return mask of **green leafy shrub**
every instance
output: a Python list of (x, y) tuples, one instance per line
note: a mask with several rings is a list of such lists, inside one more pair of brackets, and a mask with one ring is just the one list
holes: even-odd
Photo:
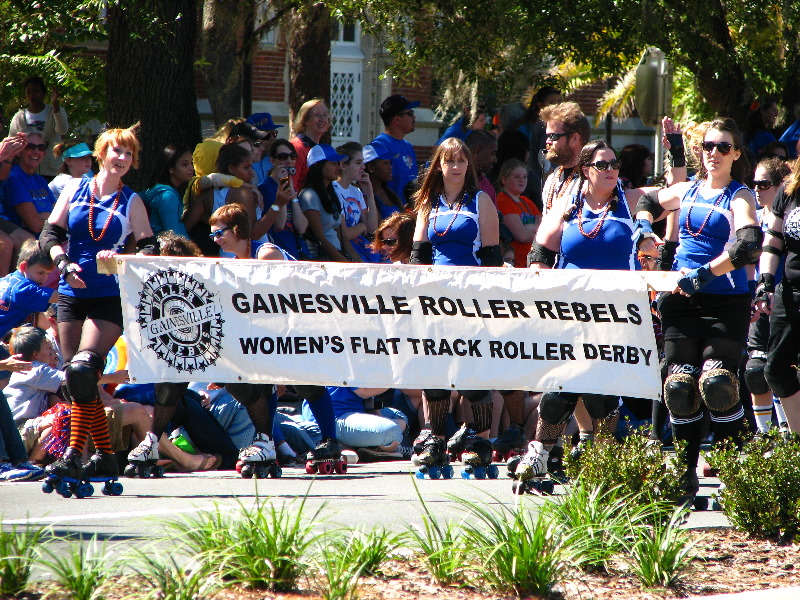
[[(209, 562), (197, 561), (187, 566), (181, 566), (174, 555), (166, 555), (135, 550), (133, 554), (133, 570), (144, 580), (146, 591), (144, 598), (156, 600), (205, 600), (211, 597), (225, 585), (217, 569)], [(131, 600), (143, 597), (140, 590), (128, 596)]]
[(105, 598), (104, 587), (112, 571), (105, 558), (106, 551), (105, 544), (99, 544), (95, 535), (86, 545), (82, 542), (76, 542), (71, 544), (66, 554), (45, 548), (39, 561), (54, 577), (55, 581), (61, 590), (68, 593), (71, 600), (101, 600)]
[(705, 455), (710, 465), (719, 471), (719, 477), (724, 485), (720, 495), (724, 512), (734, 527), (752, 535), (779, 539), (787, 541), (797, 540), (800, 536), (800, 443), (796, 440), (786, 440), (776, 435), (755, 439), (746, 445), (742, 454), (731, 444), (721, 444)]
[(34, 562), (45, 531), (45, 527), (38, 527), (24, 526), (20, 528), (15, 524), (9, 529), (0, 529), (0, 596), (14, 596), (20, 594), (26, 589)]
[(676, 455), (668, 455), (661, 452), (660, 444), (650, 442), (644, 433), (635, 432), (619, 442), (611, 438), (597, 438), (594, 443), (588, 446), (578, 461), (573, 460), (567, 452), (565, 459), (566, 473), (573, 479), (577, 479), (589, 489), (596, 489), (610, 494), (609, 498), (630, 496), (636, 498), (639, 503), (646, 504), (661, 500), (675, 501), (680, 497), (679, 478), (684, 469), (679, 458), (681, 452), (679, 447)]

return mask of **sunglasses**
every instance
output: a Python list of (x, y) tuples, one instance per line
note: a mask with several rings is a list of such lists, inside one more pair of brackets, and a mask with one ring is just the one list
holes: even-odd
[(213, 232), (209, 234), (209, 238), (213, 241), (219, 240), (223, 237), (224, 233), (232, 228), (231, 226), (228, 226), (221, 229), (214, 231)]
[(546, 135), (546, 139), (553, 142), (557, 141), (562, 137), (571, 135), (575, 132), (571, 132), (557, 133), (550, 133)]
[(41, 144), (36, 144), (28, 143), (26, 147), (29, 150), (38, 150), (43, 152), (47, 150), (48, 144), (45, 143)]
[(700, 145), (704, 151), (709, 154), (716, 148), (721, 155), (727, 155), (736, 147), (732, 144), (727, 142), (719, 142), (717, 143), (709, 141), (705, 141)]
[(291, 159), (293, 160), (297, 158), (297, 154), (293, 152), (289, 153), (282, 152), (280, 153), (275, 154), (274, 158), (278, 160), (284, 161), (285, 160)]
[(409, 111), (400, 112), (397, 116), (414, 116), (414, 110), (407, 110)]
[(262, 143), (259, 141), (251, 141), (251, 143), (254, 148), (258, 148), (261, 147)]
[(765, 191), (776, 185), (769, 180), (759, 180), (753, 182), (754, 187), (761, 191)]
[(381, 242), (385, 245), (391, 247), (393, 247), (397, 245), (399, 241), (397, 238), (384, 238), (386, 239), (381, 239)]
[(278, 133), (277, 130), (272, 130), (267, 132), (266, 133), (266, 137), (263, 139), (268, 140), (269, 140), (277, 138)]
[(586, 166), (594, 167), (597, 171), (605, 171), (616, 170), (620, 169), (621, 165), (621, 160), (617, 159), (614, 159), (610, 161), (600, 160), (590, 164)]

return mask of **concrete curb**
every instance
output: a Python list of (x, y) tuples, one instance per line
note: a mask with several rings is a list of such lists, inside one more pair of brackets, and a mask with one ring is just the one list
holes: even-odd
[(705, 596), (695, 596), (695, 598), (701, 598), (704, 600), (793, 600), (800, 599), (800, 587), (792, 587), (790, 588), (783, 588), (768, 590), (763, 590), (737, 593)]

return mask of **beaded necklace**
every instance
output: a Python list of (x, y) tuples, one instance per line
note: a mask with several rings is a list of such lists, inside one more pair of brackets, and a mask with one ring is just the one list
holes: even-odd
[(589, 239), (594, 239), (599, 235), (610, 209), (613, 198), (613, 193), (611, 199), (606, 203), (598, 222), (592, 230), (588, 233), (586, 233), (583, 227), (583, 208), (585, 203), (583, 194), (580, 193), (578, 207), (578, 217), (577, 222), (580, 233), (585, 237)]
[(121, 194), (123, 187), (122, 181), (120, 181), (115, 198), (107, 219), (99, 235), (96, 238), (94, 231), (94, 218), (95, 198), (96, 178), (95, 176), (92, 180), (88, 220), (88, 226), (90, 237), (96, 242), (101, 241), (104, 237), (120, 201)]
[[(443, 195), (440, 197), (440, 201), (437, 205), (435, 209), (434, 217), (432, 226), (434, 233), (438, 236), (445, 236), (449, 232), (458, 216), (460, 210), (464, 203), (464, 199), (467, 197), (465, 193), (459, 201), (452, 219), (446, 229), (442, 232), (436, 231), (436, 221), (438, 217), (439, 206), (443, 200), (446, 204), (446, 200)], [(452, 206), (449, 207), (452, 209)]]
[[(552, 207), (554, 199), (559, 199), (567, 189), (568, 190), (573, 180), (578, 176), (574, 169), (564, 181), (560, 181), (564, 171), (564, 167), (558, 167), (552, 182), (548, 187), (545, 205), (545, 212), (548, 212)], [(556, 188), (558, 183), (558, 190)]]
[(690, 227), (690, 218), (692, 209), (694, 205), (694, 200), (699, 194), (700, 184), (695, 187), (693, 197), (686, 214), (685, 225), (685, 229), (688, 234), (695, 238), (699, 237), (712, 216), (715, 207), (719, 206), (723, 199), (728, 193), (729, 188), (731, 181), (718, 195), (702, 223), (697, 231), (693, 232)]

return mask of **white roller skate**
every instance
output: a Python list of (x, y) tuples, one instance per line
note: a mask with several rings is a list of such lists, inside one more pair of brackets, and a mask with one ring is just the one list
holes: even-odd
[(127, 458), (128, 464), (124, 470), (124, 475), (131, 478), (136, 477), (144, 478), (153, 477), (163, 477), (165, 469), (157, 464), (160, 457), (158, 450), (158, 439), (154, 432), (149, 432), (141, 443), (129, 453)]
[(274, 441), (267, 435), (263, 433), (257, 433), (251, 445), (241, 450), (239, 456), (236, 468), (243, 478), (262, 478), (271, 477), (275, 478), (280, 477), (282, 472), (277, 460), (277, 456)]
[(549, 453), (540, 441), (530, 441), (527, 452), (516, 468), (513, 477), (512, 491), (516, 494), (532, 493), (547, 494), (552, 494), (554, 489), (554, 483), (551, 479), (547, 479)]

